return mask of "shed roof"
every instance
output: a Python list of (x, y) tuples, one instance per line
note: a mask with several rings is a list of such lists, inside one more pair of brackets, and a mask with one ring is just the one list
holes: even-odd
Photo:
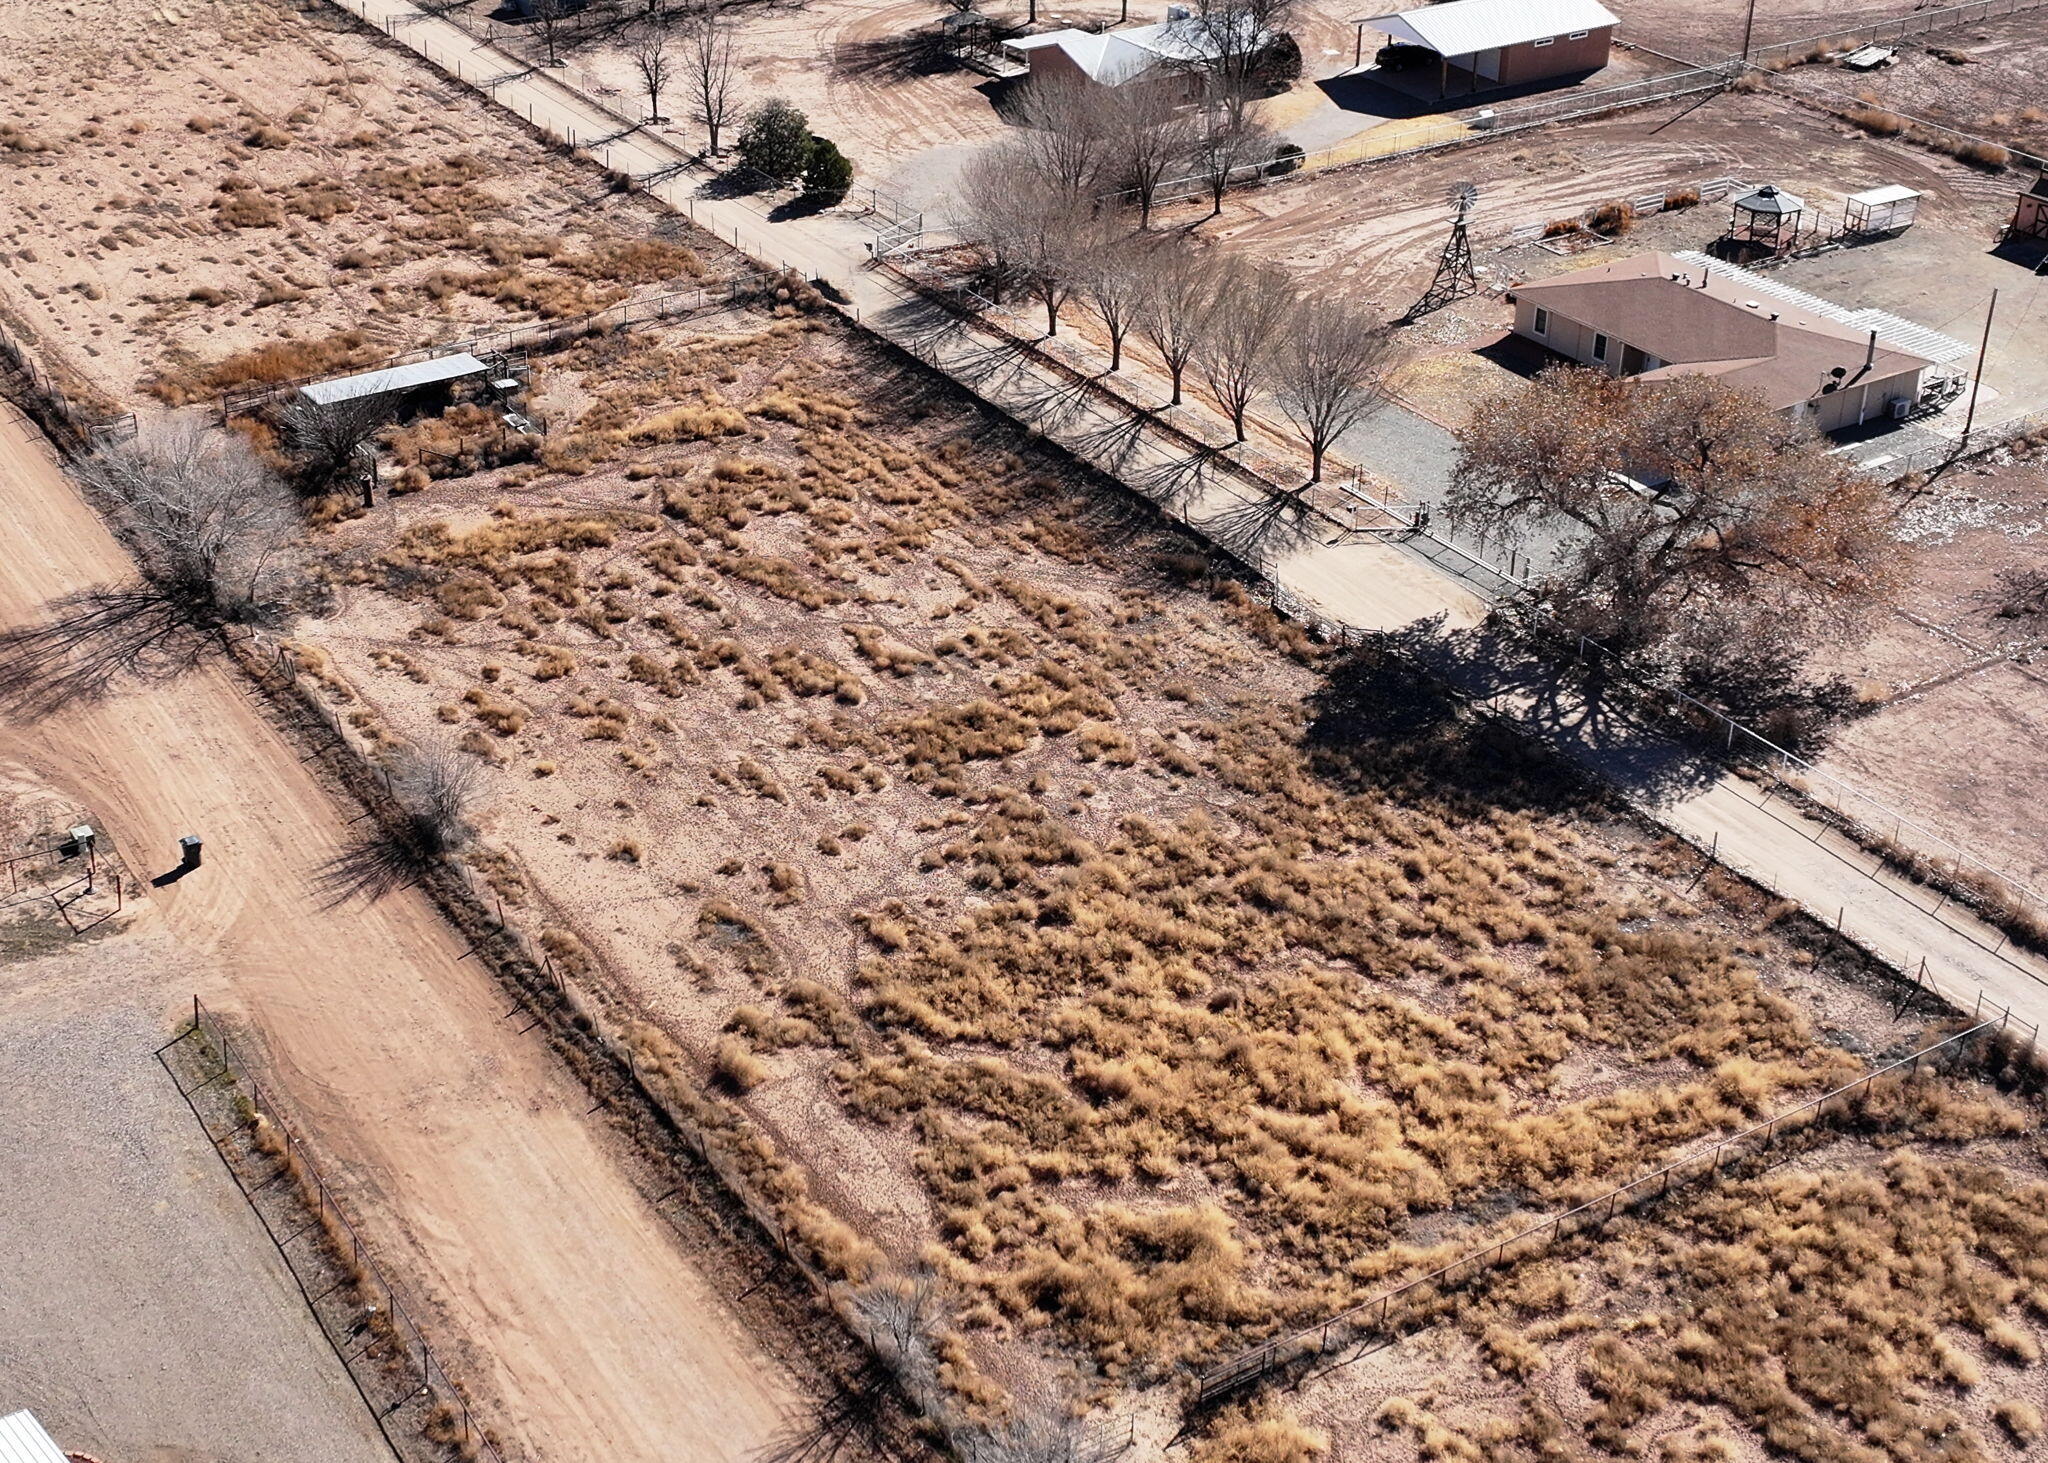
[(1185, 18), (1099, 33), (1068, 28), (1005, 41), (1006, 48), (1023, 53), (1056, 45), (1091, 79), (1107, 85), (1119, 85), (1166, 61), (1191, 61), (1213, 58), (1221, 49), (1214, 35), (1197, 19)]
[[(1883, 329), (1853, 326), (1757, 287), (1755, 277), (1720, 265), (1709, 266), (1656, 252), (1521, 285), (1516, 291), (1564, 317), (1668, 362), (1642, 375), (1645, 381), (1683, 374), (1711, 374), (1768, 399), (1774, 407), (1785, 408), (1816, 397), (1831, 378), (1851, 384), (1882, 380), (1930, 366), (1931, 359), (1885, 340)], [(1837, 366), (1845, 372), (1841, 379), (1830, 376)]]
[(32, 1414), (25, 1409), (0, 1418), (0, 1463), (67, 1463), (66, 1456)]
[(1919, 192), (1904, 185), (1886, 185), (1849, 195), (1846, 201), (1871, 206), (1878, 206), (1911, 200), (1924, 196)]
[(482, 373), (488, 369), (483, 361), (468, 353), (457, 353), (408, 364), (314, 382), (302, 388), (302, 395), (319, 405), (328, 405), (341, 401), (390, 394)]
[(1618, 18), (1596, 0), (1450, 0), (1355, 22), (1447, 56), (1457, 56), (1616, 25)]

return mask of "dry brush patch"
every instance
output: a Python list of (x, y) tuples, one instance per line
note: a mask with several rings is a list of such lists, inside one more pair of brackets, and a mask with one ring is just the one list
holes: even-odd
[[(1091, 1375), (1143, 1386), (1251, 1336), (1337, 1308), (1491, 1220), (1552, 1208), (1859, 1070), (1815, 1008), (1882, 1043), (1889, 1011), (1775, 923), (1786, 911), (1680, 894), (1694, 869), (1513, 745), (1475, 728), (1379, 657), (1337, 658), (1114, 496), (957, 406), (834, 326), (787, 313), (728, 336), (597, 339), (553, 359), (539, 393), (574, 407), (543, 461), (443, 478), (323, 542), (346, 609), (309, 633), (394, 724), (421, 738), (461, 722), (485, 767), (484, 872), (646, 1017), (645, 1041), (679, 1094), (717, 1086), (808, 1177), (805, 1192), (846, 1254), (935, 1265), (973, 1339), (949, 1373), (986, 1407), (977, 1365), (1025, 1394)], [(1282, 1426), (1248, 1418), (1244, 1446), (1295, 1446)], [(675, 430), (687, 404), (711, 429)]]

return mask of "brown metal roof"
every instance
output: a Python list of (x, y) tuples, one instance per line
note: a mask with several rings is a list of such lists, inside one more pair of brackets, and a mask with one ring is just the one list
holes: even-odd
[(1873, 334), (1814, 316), (1787, 303), (1754, 293), (1738, 275), (1686, 263), (1668, 254), (1656, 252), (1517, 286), (1516, 292), (1560, 316), (1669, 363), (1642, 376), (1648, 380), (1683, 373), (1716, 375), (1783, 408), (1817, 397), (1831, 380), (1854, 386), (1927, 367), (1932, 361), (1873, 339)]

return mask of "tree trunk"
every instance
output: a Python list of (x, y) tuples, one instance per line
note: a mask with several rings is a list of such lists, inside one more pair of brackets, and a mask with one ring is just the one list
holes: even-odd
[(1180, 406), (1183, 401), (1183, 367), (1171, 365), (1169, 366), (1172, 383), (1172, 393), (1169, 406)]
[(1048, 293), (1044, 298), (1048, 319), (1048, 338), (1056, 336), (1058, 319), (1057, 304), (1056, 299)]
[(1112, 351), (1109, 367), (1109, 372), (1113, 374), (1120, 370), (1123, 341), (1122, 332), (1113, 332), (1111, 337)]

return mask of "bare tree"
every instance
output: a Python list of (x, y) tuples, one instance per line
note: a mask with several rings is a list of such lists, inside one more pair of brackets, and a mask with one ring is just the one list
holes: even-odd
[(1101, 321), (1110, 341), (1111, 357), (1108, 369), (1113, 374), (1121, 369), (1124, 342), (1136, 324), (1145, 288), (1145, 256), (1151, 252), (1117, 223), (1117, 215), (1105, 215), (1096, 219), (1092, 237), (1086, 240), (1074, 266), (1082, 296)]
[(559, 55), (559, 43), (571, 6), (571, 0), (530, 0), (532, 16), (536, 24), (546, 51), (545, 64), (551, 67), (563, 65)]
[(1141, 227), (1148, 227), (1159, 189), (1176, 171), (1189, 165), (1200, 130), (1197, 116), (1160, 87), (1141, 84), (1108, 89), (1107, 141), (1105, 151), (1105, 180), (1138, 209)]
[(446, 748), (402, 750), (390, 763), (390, 788), (397, 808), (353, 840), (317, 871), (315, 882), (335, 904), (354, 899), (374, 900), (418, 881), (474, 837), (470, 816), (476, 792), (477, 762)]
[(1293, 298), (1287, 280), (1270, 268), (1230, 256), (1222, 268), (1194, 357), (1204, 382), (1231, 419), (1237, 443), (1247, 439), (1246, 419), (1249, 408), (1268, 378), (1279, 334), (1290, 313)]
[(1311, 451), (1311, 483), (1321, 481), (1325, 453), (1340, 436), (1363, 420), (1385, 400), (1384, 371), (1391, 344), (1387, 329), (1338, 301), (1318, 299), (1295, 302), (1281, 323), (1272, 362), (1275, 397)]
[(340, 484), (347, 475), (367, 469), (365, 448), (390, 421), (391, 403), (382, 396), (362, 396), (322, 403), (299, 394), (283, 409), (279, 421), (280, 436), (292, 456), (299, 489), (309, 495), (326, 492)]
[(713, 3), (697, 14), (688, 33), (686, 47), (687, 84), (691, 95), (693, 120), (707, 128), (710, 155), (718, 156), (720, 132), (738, 119), (740, 108), (736, 74), (737, 70), (733, 26), (720, 5)]
[(1224, 109), (1208, 113), (1205, 128), (1195, 142), (1192, 155), (1197, 171), (1207, 185), (1212, 205), (1211, 218), (1221, 213), (1223, 198), (1230, 184), (1248, 167), (1262, 166), (1272, 158), (1274, 147), (1272, 139), (1242, 116), (1234, 116)]
[(0, 635), (0, 696), (37, 711), (98, 695), (123, 674), (169, 675), (188, 668), (218, 646), (232, 627), (273, 621), (283, 614), (284, 578), (278, 566), (298, 522), (289, 494), (241, 439), (182, 427), (101, 452), (78, 466), (77, 473), (88, 495), (115, 525), (136, 556), (142, 577), (130, 584), (92, 589), (65, 598), (47, 621)]
[(1268, 69), (1275, 54), (1291, 49), (1298, 72), (1299, 53), (1287, 31), (1295, 0), (1195, 0), (1191, 16), (1175, 23), (1185, 34), (1189, 59), (1179, 65), (1200, 77), (1206, 102), (1222, 112), (1231, 130), (1244, 129), (1248, 104), (1268, 88)]
[(1203, 336), (1219, 281), (1211, 258), (1176, 240), (1146, 251), (1142, 264), (1141, 289), (1135, 314), (1137, 332), (1158, 352), (1169, 372), (1172, 385), (1171, 406), (1182, 404), (1184, 378)]
[(1766, 401), (1701, 375), (1645, 382), (1586, 368), (1552, 369), (1484, 404), (1458, 435), (1460, 458), (1446, 506), (1453, 523), (1517, 543), (1534, 534), (1558, 541), (1546, 597), (1570, 626), (1630, 652), (1697, 631), (1716, 606), (1768, 605), (1780, 626), (1856, 613), (1893, 589), (1904, 565), (1882, 484), (1831, 456), (1811, 430), (1774, 411)]
[(1082, 195), (1045, 187), (1038, 154), (1022, 140), (1008, 139), (978, 152), (963, 172), (958, 224), (964, 234), (987, 248), (997, 289), (1018, 288), (1037, 299), (1045, 308), (1049, 336), (1057, 334), (1060, 310), (1079, 284), (1079, 257), (1094, 226), (1091, 202)]
[(1068, 197), (1091, 196), (1102, 188), (1118, 135), (1117, 116), (1125, 104), (1117, 100), (1118, 89), (1078, 79), (1039, 79), (1026, 84), (1012, 114), (1021, 128), (1009, 139), (1044, 186)]
[(650, 31), (637, 42), (633, 55), (634, 63), (648, 99), (648, 123), (659, 124), (669, 120), (661, 115), (660, 96), (671, 80), (675, 63), (665, 32), (657, 28)]

